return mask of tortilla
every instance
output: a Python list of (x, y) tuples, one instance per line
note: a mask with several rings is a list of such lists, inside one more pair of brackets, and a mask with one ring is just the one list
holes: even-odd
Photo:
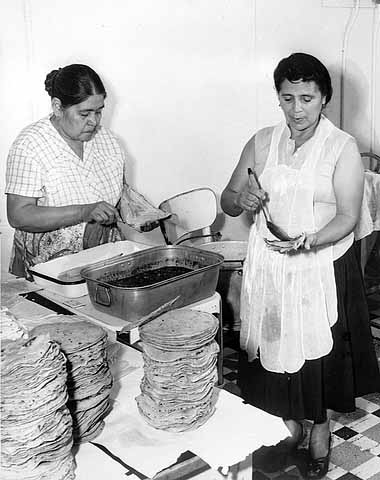
[(53, 340), (57, 341), (64, 353), (68, 354), (89, 348), (89, 346), (96, 344), (104, 338), (105, 338), (107, 334), (104, 329), (88, 321), (85, 321), (78, 317), (79, 322), (63, 322), (49, 323), (35, 327), (31, 332), (31, 335), (49, 334)]
[(108, 410), (110, 392), (113, 382), (112, 375), (108, 365), (106, 348), (107, 342), (107, 334), (102, 328), (88, 321), (84, 320), (79, 316), (70, 316), (70, 321), (62, 321), (39, 326), (32, 330), (31, 334), (38, 335), (42, 332), (58, 342), (67, 359), (67, 384), (68, 400), (67, 404), (72, 416), (75, 442), (83, 442), (87, 438), (94, 438), (95, 432), (100, 432), (100, 425)]
[(147, 423), (155, 428), (176, 432), (185, 431), (197, 428), (208, 420), (215, 410), (215, 386), (217, 379), (217, 372), (216, 365), (219, 348), (214, 339), (219, 323), (214, 315), (203, 312), (199, 312), (188, 309), (178, 309), (165, 313), (139, 329), (143, 347), (144, 375), (140, 385), (141, 394), (136, 399), (138, 410)]
[(66, 368), (66, 360), (57, 343), (51, 340), (48, 335), (43, 334), (26, 339), (22, 338), (2, 344), (1, 357), (2, 364), (1, 387), (2, 396), (1, 407), (2, 460), (2, 472), (4, 479), (40, 480), (45, 477), (51, 480), (59, 480), (64, 471), (66, 479), (74, 479), (74, 465), (71, 450), (73, 442), (72, 433), (72, 418), (66, 404), (68, 398), (66, 384), (67, 375)]
[(148, 231), (154, 226), (158, 226), (159, 220), (168, 219), (171, 215), (171, 213), (165, 212), (155, 207), (141, 194), (137, 192), (131, 187), (126, 184), (123, 188), (122, 194), (118, 205), (119, 207), (120, 216), (123, 222), (127, 224), (139, 232)]

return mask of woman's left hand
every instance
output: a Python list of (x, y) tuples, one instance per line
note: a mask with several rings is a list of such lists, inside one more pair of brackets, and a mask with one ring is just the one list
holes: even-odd
[(311, 248), (316, 246), (317, 242), (317, 234), (315, 233), (311, 233), (309, 234), (305, 234), (305, 238), (304, 241), (303, 246), (306, 250), (310, 250)]
[(306, 238), (306, 234), (302, 233), (301, 235), (289, 241), (273, 240), (264, 239), (266, 244), (270, 250), (275, 251), (281, 253), (289, 253), (294, 252), (300, 249), (304, 248), (304, 243)]
[(297, 251), (305, 249), (305, 250), (309, 250), (316, 245), (317, 241), (317, 235), (314, 233), (306, 234), (308, 233), (303, 233), (297, 237), (292, 240), (286, 241), (274, 240), (270, 240), (264, 239), (269, 249), (283, 254), (286, 253), (294, 253)]

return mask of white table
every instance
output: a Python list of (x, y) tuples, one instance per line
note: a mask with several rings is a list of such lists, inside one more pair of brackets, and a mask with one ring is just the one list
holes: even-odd
[(354, 230), (355, 240), (361, 240), (360, 250), (361, 254), (361, 265), (363, 273), (370, 253), (376, 242), (378, 234), (380, 230), (380, 174), (370, 171), (365, 171), (365, 181), (363, 199), (359, 222)]
[[(77, 480), (84, 480), (88, 478), (88, 470), (83, 465), (99, 465), (100, 471), (102, 462), (109, 462), (109, 458), (103, 458), (106, 454), (95, 445), (100, 445), (131, 468), (118, 464), (111, 467), (121, 473), (111, 477), (115, 480), (125, 478), (125, 472), (129, 470), (133, 474), (127, 478), (139, 478), (138, 472), (149, 478), (178, 479), (178, 470), (186, 468), (193, 472), (200, 468), (204, 470), (200, 475), (206, 478), (221, 478), (217, 468), (223, 468), (228, 479), (252, 478), (252, 462), (251, 453), (265, 444), (270, 445), (276, 443), (288, 435), (288, 431), (281, 419), (268, 414), (259, 409), (243, 403), (242, 399), (224, 390), (220, 390), (215, 412), (205, 425), (194, 431), (181, 433), (171, 433), (151, 428), (138, 413), (135, 398), (140, 392), (139, 386), (143, 373), (143, 362), (141, 353), (126, 345), (119, 345), (119, 349), (111, 365), (115, 381), (112, 394), (113, 410), (106, 418), (104, 431), (89, 445), (80, 446), (75, 458), (78, 466)], [(166, 470), (166, 466), (175, 464), (180, 455), (187, 450), (197, 455), (186, 462), (181, 462), (170, 469)], [(93, 467), (92, 480), (105, 478), (98, 474), (98, 469)], [(197, 472), (193, 478), (198, 478)]]
[[(224, 390), (220, 390), (215, 414), (209, 419), (207, 423), (195, 431), (177, 434), (157, 430), (147, 425), (137, 410), (135, 398), (139, 393), (139, 384), (143, 373), (141, 352), (119, 343), (111, 343), (111, 348), (116, 349), (117, 355), (111, 355), (111, 367), (116, 381), (112, 391), (113, 407), (111, 413), (106, 417), (104, 430), (93, 442), (82, 445), (78, 449), (74, 449), (77, 466), (76, 480), (125, 479), (150, 478), (154, 477), (158, 480), (173, 480), (183, 477), (178, 471), (187, 471), (193, 479), (215, 480), (221, 478), (218, 467), (229, 468), (227, 478), (237, 480), (247, 480), (252, 478), (252, 466), (251, 453), (262, 446), (276, 444), (290, 433), (281, 419), (249, 405), (244, 404), (241, 399)], [(8, 305), (4, 302), (17, 317), (29, 319), (32, 326), (46, 322), (47, 315), (55, 321), (60, 318), (48, 309), (22, 298), (16, 299), (17, 291), (25, 292), (29, 282), (13, 280), (2, 283), (3, 297), (7, 299)], [(175, 465), (178, 458), (188, 450), (196, 456)], [(128, 468), (115, 461), (115, 455), (134, 470), (126, 476)], [(101, 444), (114, 454), (113, 458), (93, 444)], [(7, 295), (7, 291), (12, 290), (12, 295)]]

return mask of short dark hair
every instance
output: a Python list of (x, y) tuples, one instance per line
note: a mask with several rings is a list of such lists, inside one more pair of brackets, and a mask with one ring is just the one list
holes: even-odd
[(289, 56), (281, 60), (274, 71), (274, 80), (276, 91), (279, 92), (282, 84), (285, 79), (291, 82), (295, 82), (300, 80), (306, 82), (313, 81), (317, 84), (322, 95), (326, 97), (326, 104), (329, 102), (332, 96), (332, 88), (330, 75), (326, 67), (314, 56), (304, 53), (294, 53)]
[(105, 88), (98, 74), (89, 66), (81, 64), (73, 64), (52, 71), (46, 76), (45, 83), (45, 89), (51, 98), (56, 97), (61, 101), (63, 107), (68, 107), (85, 101), (89, 96), (99, 94), (106, 96)]

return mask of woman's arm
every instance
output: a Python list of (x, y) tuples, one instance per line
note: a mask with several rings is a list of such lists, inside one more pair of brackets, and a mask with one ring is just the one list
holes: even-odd
[(75, 205), (71, 205), (59, 207), (47, 207), (37, 205), (37, 198), (33, 197), (29, 197), (13, 194), (7, 194), (7, 214), (10, 225), (15, 228), (25, 231), (35, 233), (45, 232), (54, 230), (61, 228), (78, 224), (82, 222), (90, 222), (92, 221), (104, 224), (110, 224), (117, 220), (118, 213), (116, 208), (104, 201), (98, 202), (91, 204)]
[(336, 215), (328, 224), (319, 231), (313, 234), (307, 234), (304, 246), (308, 249), (315, 246), (320, 246), (338, 241), (353, 231), (359, 218), (363, 195), (364, 183), (364, 170), (361, 158), (355, 141), (348, 141), (342, 151), (337, 163), (333, 178), (333, 186), (336, 199)]
[(254, 212), (257, 210), (260, 204), (259, 199), (265, 200), (266, 194), (263, 190), (259, 189), (254, 182), (249, 181), (248, 168), (255, 168), (255, 137), (252, 137), (245, 146), (243, 150), (239, 161), (233, 172), (231, 177), (221, 196), (221, 207), (225, 213), (233, 217), (239, 216), (244, 210)]

